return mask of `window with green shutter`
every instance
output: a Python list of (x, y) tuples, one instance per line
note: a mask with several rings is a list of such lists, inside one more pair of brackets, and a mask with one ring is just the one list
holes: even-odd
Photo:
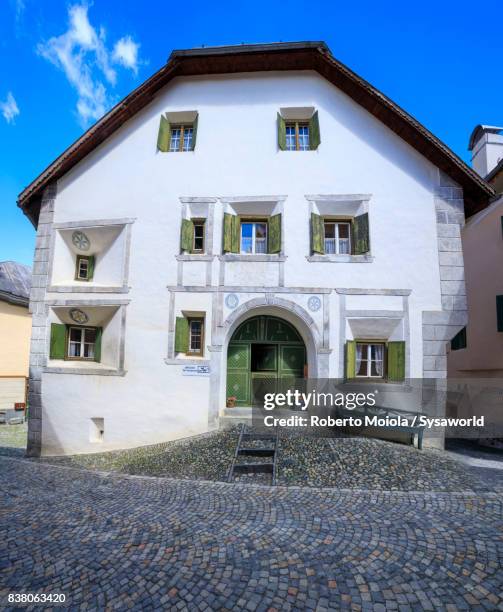
[(277, 214), (270, 217), (268, 223), (268, 252), (272, 254), (281, 253), (281, 224), (282, 214)]
[(402, 382), (405, 378), (405, 341), (367, 341), (353, 340), (346, 342), (345, 353), (345, 371), (346, 379), (382, 379), (391, 382)]
[(354, 245), (353, 249), (353, 253), (357, 255), (367, 254), (370, 250), (369, 221), (368, 213), (364, 213), (353, 218), (353, 235), (354, 239), (353, 241)]
[(175, 352), (180, 353), (187, 353), (189, 345), (189, 320), (185, 317), (176, 317), (175, 338)]
[(76, 261), (75, 280), (82, 281), (89, 281), (93, 279), (94, 271), (95, 257), (93, 256), (76, 255)]
[(503, 295), (497, 295), (496, 298), (497, 321), (497, 328), (498, 332), (503, 332)]
[(239, 249), (240, 239), (239, 235), (240, 229), (240, 223), (239, 218), (235, 215), (227, 213), (224, 213), (223, 234), (223, 251), (227, 253), (239, 253)]
[(50, 350), (50, 359), (65, 359), (66, 353), (66, 324), (61, 324), (51, 323)]
[(158, 134), (157, 145), (158, 150), (162, 152), (168, 152), (170, 149), (171, 127), (169, 122), (165, 116), (161, 116)]
[(187, 219), (182, 219), (181, 227), (180, 244), (180, 248), (182, 252), (191, 252), (193, 243), (194, 226), (191, 220)]
[(317, 254), (325, 254), (324, 245), (324, 223), (323, 218), (319, 215), (311, 212), (311, 249), (312, 253)]

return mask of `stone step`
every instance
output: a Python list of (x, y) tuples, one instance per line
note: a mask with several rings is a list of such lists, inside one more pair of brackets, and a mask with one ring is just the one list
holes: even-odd
[(234, 466), (234, 474), (243, 473), (268, 473), (272, 474), (274, 465), (272, 462), (263, 462), (259, 463), (236, 463)]
[(275, 451), (275, 447), (241, 447), (238, 451), (238, 455), (251, 456), (255, 455), (256, 456), (274, 456)]
[(274, 441), (277, 437), (273, 434), (265, 433), (243, 433), (242, 436), (242, 440), (255, 440), (266, 441), (266, 440), (270, 441)]

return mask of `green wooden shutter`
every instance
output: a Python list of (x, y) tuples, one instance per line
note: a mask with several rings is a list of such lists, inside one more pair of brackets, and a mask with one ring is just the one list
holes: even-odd
[(157, 146), (158, 150), (164, 152), (168, 152), (170, 147), (171, 131), (171, 127), (169, 121), (163, 116), (161, 116), (158, 135)]
[(197, 114), (193, 124), (193, 130), (192, 141), (191, 150), (195, 150), (196, 142), (197, 131), (198, 123), (198, 116)]
[(277, 124), (278, 142), (278, 146), (280, 150), (286, 150), (286, 125), (284, 119), (279, 112), (277, 115)]
[(224, 252), (232, 252), (233, 223), (232, 218), (234, 216), (228, 213), (224, 213), (223, 234), (223, 248)]
[(95, 260), (95, 256), (89, 256), (88, 259), (88, 280), (92, 280), (94, 275)]
[(277, 214), (270, 217), (268, 225), (268, 253), (281, 253), (281, 214)]
[(184, 353), (188, 352), (189, 340), (189, 323), (187, 318), (183, 317), (176, 317), (175, 340), (175, 352), (180, 352)]
[(313, 115), (309, 121), (309, 142), (311, 150), (316, 150), (321, 142), (320, 133), (319, 121), (318, 114), (317, 110)]
[(101, 362), (101, 355), (102, 333), (102, 329), (101, 327), (96, 329), (95, 343), (94, 356), (94, 361), (99, 362)]
[(240, 253), (240, 231), (241, 225), (240, 218), (236, 215), (232, 215), (232, 253)]
[(365, 213), (354, 218), (353, 223), (353, 230), (354, 242), (353, 253), (358, 255), (367, 253), (370, 251), (369, 222), (368, 213)]
[(194, 230), (193, 223), (190, 219), (182, 219), (180, 245), (181, 251), (192, 252)]
[(66, 351), (66, 325), (62, 324), (51, 323), (50, 350), (50, 359), (64, 359)]
[(356, 341), (352, 340), (350, 341), (346, 341), (345, 360), (345, 371), (346, 379), (354, 379), (356, 376)]
[(497, 296), (496, 296), (497, 318), (497, 328), (498, 332), (503, 332), (503, 295), (499, 295)]
[(312, 253), (324, 254), (324, 228), (323, 219), (321, 216), (311, 212), (311, 249)]
[(395, 382), (403, 381), (405, 377), (405, 341), (394, 341), (387, 344), (387, 379), (390, 381), (397, 381)]

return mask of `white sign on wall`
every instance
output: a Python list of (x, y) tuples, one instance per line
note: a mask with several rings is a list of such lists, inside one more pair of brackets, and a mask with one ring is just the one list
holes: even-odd
[(210, 376), (210, 365), (187, 365), (182, 368), (182, 376)]

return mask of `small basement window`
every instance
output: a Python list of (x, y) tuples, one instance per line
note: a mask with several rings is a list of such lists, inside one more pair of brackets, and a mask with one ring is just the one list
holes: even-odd
[(84, 281), (88, 281), (92, 280), (94, 273), (94, 256), (76, 255), (76, 267), (75, 280)]

